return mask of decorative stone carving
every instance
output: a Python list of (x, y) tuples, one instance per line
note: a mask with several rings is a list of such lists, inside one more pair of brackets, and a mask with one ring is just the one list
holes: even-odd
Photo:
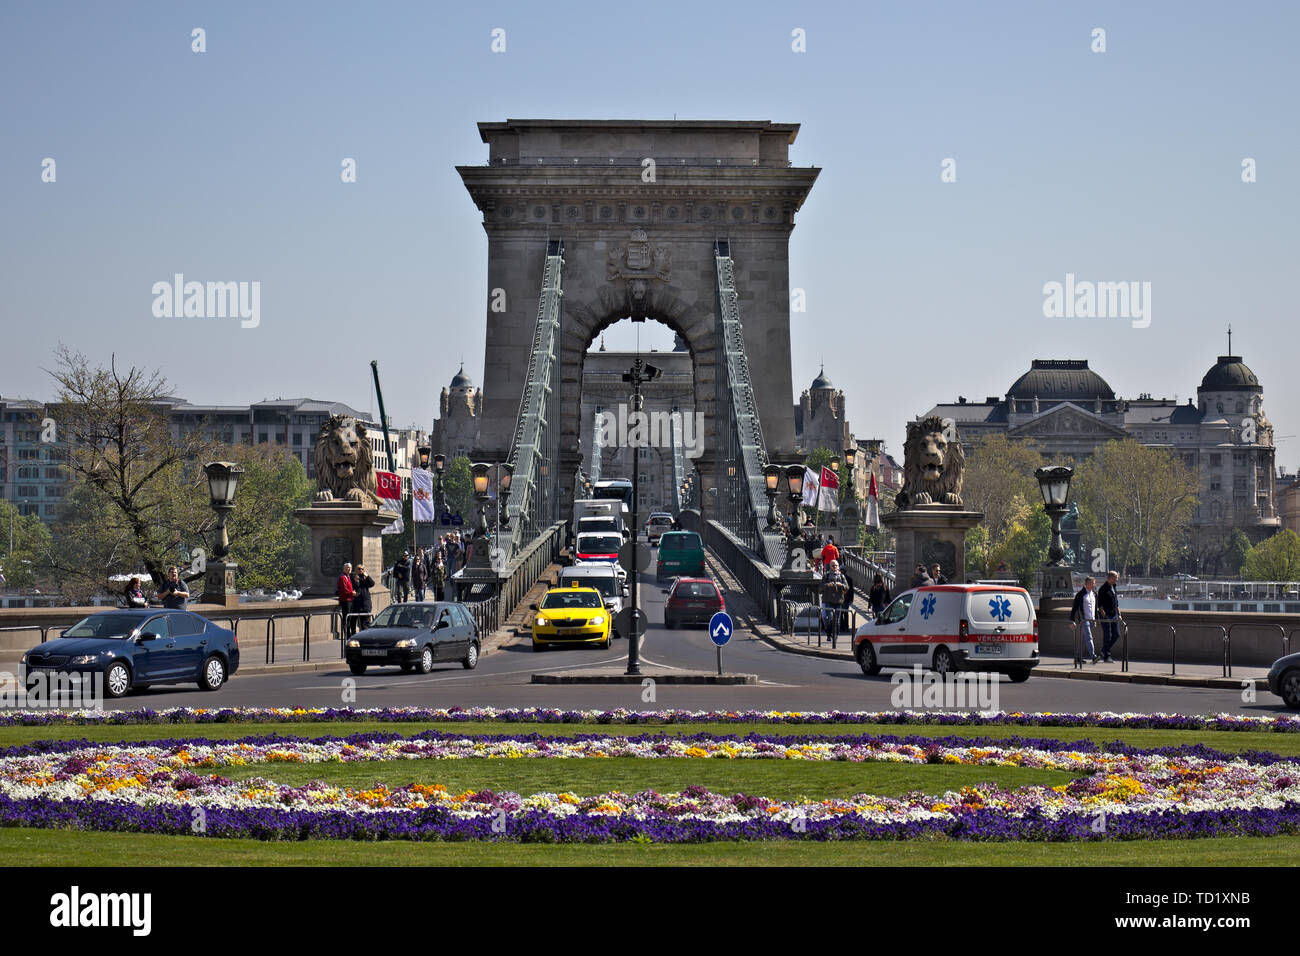
[(335, 415), (326, 420), (319, 431), (315, 448), (315, 466), (318, 489), (316, 501), (347, 500), (378, 508), (377, 483), (369, 438), (364, 424), (354, 418)]
[(935, 415), (918, 422), (909, 423), (904, 450), (904, 486), (896, 497), (896, 507), (901, 509), (933, 504), (959, 505), (963, 503), (960, 495), (965, 462), (960, 443), (954, 431), (949, 442), (943, 420)]
[(645, 280), (650, 279), (668, 281), (671, 276), (671, 251), (666, 247), (652, 245), (645, 231), (638, 228), (631, 233), (627, 246), (615, 245), (607, 253), (607, 281), (626, 280), (639, 286), (631, 287), (633, 296), (637, 296), (636, 287), (644, 296)]

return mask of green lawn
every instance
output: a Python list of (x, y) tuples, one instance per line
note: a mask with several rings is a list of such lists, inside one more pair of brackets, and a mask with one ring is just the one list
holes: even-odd
[(1300, 837), (1247, 838), (1235, 837), (1199, 840), (1061, 844), (1015, 843), (968, 843), (953, 841), (807, 843), (779, 841), (675, 845), (561, 845), (321, 841), (292, 843), (264, 843), (256, 840), (0, 828), (0, 859), (12, 865), (61, 866), (390, 866), (413, 865), (454, 866), (968, 866), (1176, 866), (1180, 867), (1293, 866), (1300, 857)]
[(1006, 738), (1016, 736), (1072, 741), (1089, 739), (1102, 743), (1118, 740), (1137, 747), (1158, 747), (1197, 743), (1227, 751), (1264, 750), (1288, 756), (1300, 755), (1300, 734), (1262, 731), (1177, 731), (1140, 729), (1120, 730), (1089, 728), (971, 726), (951, 727), (882, 725), (831, 725), (677, 724), (665, 725), (446, 723), (334, 722), (326, 723), (243, 723), (100, 726), (0, 727), (0, 747), (42, 740), (87, 739), (98, 741), (135, 741), (168, 738), (207, 737), (218, 739), (236, 739), (249, 736), (278, 735), (307, 737), (336, 736), (367, 732), (379, 732), (412, 735), (431, 728), (464, 735), (568, 736), (585, 733), (632, 736), (653, 733), (684, 735), (694, 734), (741, 735), (752, 733), (815, 738), (843, 734), (869, 734)]
[(861, 793), (895, 797), (916, 789), (935, 796), (951, 789), (993, 782), (1009, 788), (1029, 784), (1059, 785), (1073, 778), (1066, 772), (1016, 767), (986, 767), (955, 765), (920, 765), (874, 762), (694, 759), (688, 758), (530, 759), (474, 759), (424, 760), (313, 764), (267, 764), (199, 770), (237, 780), (260, 776), (288, 785), (300, 785), (315, 779), (360, 790), (382, 782), (390, 787), (414, 783), (445, 785), (452, 794), (470, 790), (512, 791), (522, 794), (570, 791), (584, 796), (613, 791), (635, 793), (649, 789), (675, 793), (690, 785), (702, 785), (717, 793), (743, 793), (781, 799), (846, 797)]

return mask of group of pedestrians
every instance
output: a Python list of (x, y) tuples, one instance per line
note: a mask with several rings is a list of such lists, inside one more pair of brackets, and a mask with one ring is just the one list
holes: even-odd
[[(1118, 573), (1110, 570), (1102, 587), (1097, 588), (1095, 578), (1091, 576), (1085, 578), (1084, 584), (1074, 597), (1070, 617), (1072, 625), (1081, 629), (1076, 652), (1076, 663), (1113, 663), (1111, 651), (1119, 639), (1119, 624), (1121, 620), (1116, 589)], [(1093, 632), (1099, 622), (1102, 628), (1103, 642), (1100, 657), (1096, 651)]]
[(912, 578), (909, 587), (914, 588), (925, 586), (941, 585), (948, 584), (949, 580), (944, 576), (940, 563), (932, 563), (928, 568), (923, 564), (917, 564)]
[(413, 595), (416, 602), (423, 602), (428, 594), (435, 600), (443, 600), (447, 582), (465, 563), (465, 546), (459, 533), (451, 533), (440, 537), (437, 546), (427, 550), (419, 546), (413, 556), (407, 548), (393, 566), (391, 572), (393, 597), (395, 602), (407, 602)]

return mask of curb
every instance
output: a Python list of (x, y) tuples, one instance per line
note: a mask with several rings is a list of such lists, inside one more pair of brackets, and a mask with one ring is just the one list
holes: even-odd
[(531, 684), (557, 684), (642, 685), (646, 679), (658, 684), (692, 685), (757, 685), (758, 677), (754, 674), (715, 674), (674, 672), (666, 674), (649, 673), (640, 675), (563, 673), (551, 674), (535, 674), (531, 676)]

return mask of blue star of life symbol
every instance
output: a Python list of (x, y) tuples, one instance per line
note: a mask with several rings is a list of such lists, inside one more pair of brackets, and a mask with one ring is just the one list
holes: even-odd
[(996, 595), (989, 601), (990, 613), (996, 620), (1003, 621), (1007, 620), (1011, 615), (1010, 601), (1001, 595)]
[(934, 612), (936, 604), (936, 600), (935, 596), (931, 594), (926, 596), (923, 600), (921, 606), (921, 614), (924, 619), (928, 619)]

